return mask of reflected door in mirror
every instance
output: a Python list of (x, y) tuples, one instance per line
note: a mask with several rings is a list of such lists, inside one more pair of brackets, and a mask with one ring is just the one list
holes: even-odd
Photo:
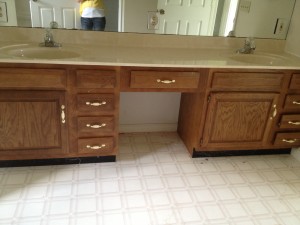
[(79, 4), (74, 0), (45, 0), (43, 1), (30, 1), (30, 10), (31, 15), (32, 27), (49, 27), (50, 22), (54, 21), (58, 22), (59, 28), (72, 29), (81, 29), (79, 10)]

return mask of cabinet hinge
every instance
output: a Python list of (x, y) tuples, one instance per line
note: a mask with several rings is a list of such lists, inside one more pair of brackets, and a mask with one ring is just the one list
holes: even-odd
[(208, 95), (207, 100), (208, 104), (209, 103), (211, 99), (211, 95)]

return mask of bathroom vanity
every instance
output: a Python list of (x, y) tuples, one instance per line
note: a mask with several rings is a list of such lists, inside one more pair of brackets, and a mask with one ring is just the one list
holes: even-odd
[(266, 150), (272, 153), (280, 152), (300, 145), (300, 70), (294, 70), (187, 68), (134, 67), (122, 66), (101, 66), (38, 64), (0, 63), (0, 112), (1, 116), (0, 143), (0, 153), (1, 161), (14, 160), (51, 159), (55, 159), (66, 162), (77, 160), (84, 162), (85, 160), (114, 161), (118, 150), (118, 136), (119, 100), (120, 92), (182, 92), (178, 127), (178, 132), (191, 155), (196, 156), (227, 152), (234, 155), (234, 151), (248, 151)]
[[(290, 62), (291, 56), (286, 56), (287, 64), (278, 57), (256, 53), (247, 57), (231, 54), (230, 58), (222, 53), (227, 51), (212, 48), (208, 51), (200, 46), (198, 50), (193, 47), (179, 49), (165, 48), (160, 52), (148, 47), (130, 46), (126, 40), (114, 40), (112, 33), (101, 36), (108, 43), (108, 36), (121, 46), (101, 46), (101, 54), (99, 58), (91, 46), (85, 48), (77, 44), (72, 48), (62, 51), (65, 47), (50, 54), (47, 49), (30, 48), (9, 52), (13, 57), (7, 59), (8, 48), (2, 46), (0, 54), (0, 166), (8, 166), (115, 161), (118, 150), (120, 92), (181, 92), (181, 99), (178, 124), (178, 133), (192, 157), (205, 156), (271, 153), (288, 153), (292, 147), (300, 147), (300, 64), (297, 58)], [(237, 44), (232, 46), (233, 50), (242, 43), (239, 39)], [(140, 42), (149, 43), (148, 36)], [(235, 39), (223, 41), (226, 45)], [(86, 54), (86, 58), (75, 57)], [(171, 40), (172, 46), (178, 40)], [(54, 59), (39, 58), (47, 56)], [(63, 58), (71, 57), (71, 60)], [(165, 40), (161, 43), (166, 44)]]

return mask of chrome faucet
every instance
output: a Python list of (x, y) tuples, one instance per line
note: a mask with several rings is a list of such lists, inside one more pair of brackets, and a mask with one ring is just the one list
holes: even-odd
[(53, 33), (52, 35), (51, 29), (57, 28), (58, 26), (57, 22), (53, 21), (51, 22), (50, 23), (50, 27), (48, 28), (46, 28), (46, 33), (44, 38), (44, 42), (40, 43), (40, 46), (47, 47), (60, 47), (63, 46), (59, 43), (56, 43), (54, 40)]
[(256, 49), (255, 41), (254, 38), (246, 38), (244, 45), (244, 47), (239, 49), (236, 51), (237, 53), (246, 54), (253, 54), (255, 49)]

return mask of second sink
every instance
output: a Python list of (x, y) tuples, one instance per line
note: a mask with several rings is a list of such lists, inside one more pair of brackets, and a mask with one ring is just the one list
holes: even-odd
[(249, 64), (268, 65), (281, 65), (286, 62), (286, 59), (283, 57), (277, 55), (262, 53), (255, 53), (253, 54), (236, 54), (230, 57), (232, 60), (240, 62)]

